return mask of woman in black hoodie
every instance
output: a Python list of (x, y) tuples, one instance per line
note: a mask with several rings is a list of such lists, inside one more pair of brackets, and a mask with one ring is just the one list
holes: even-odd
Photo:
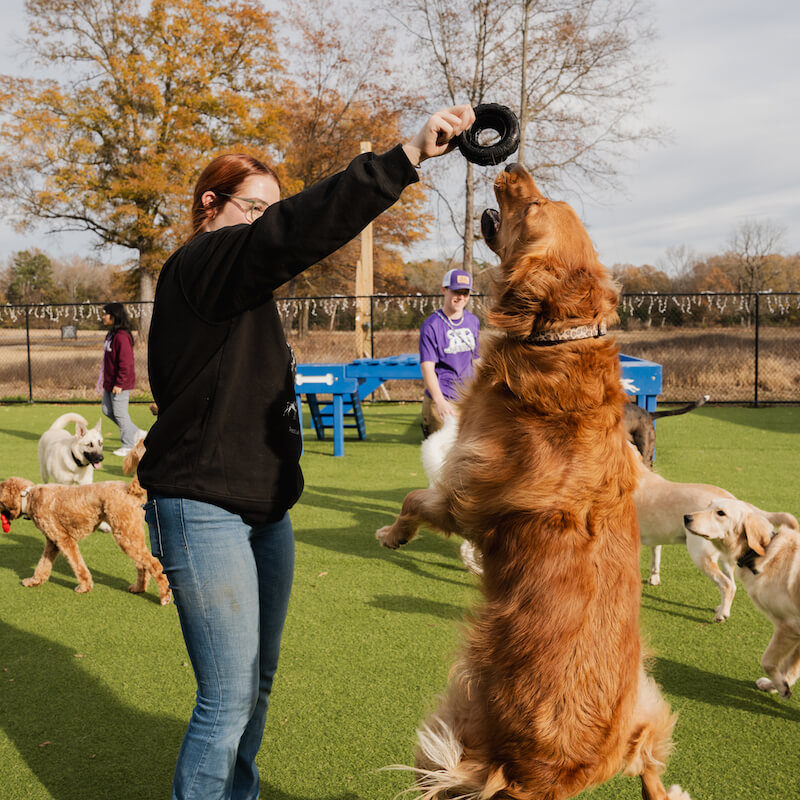
[(361, 154), (343, 171), (283, 201), (275, 172), (250, 156), (230, 155), (214, 159), (197, 179), (192, 210), (195, 234), (165, 263), (158, 281), (149, 341), (149, 379), (159, 414), (147, 437), (138, 475), (149, 496), (146, 511), (152, 549), (169, 578), (198, 685), (197, 702), (182, 745), (173, 782), (173, 800), (257, 800), (260, 783), (254, 760), (261, 741), (292, 580), (295, 547), (288, 512), (302, 493), (303, 479), (299, 464), (301, 440), (294, 388), (294, 357), (285, 339), (273, 296), (274, 290), (354, 237), (372, 220), (396, 202), (405, 187), (417, 181), (416, 169), (423, 160), (452, 150), (453, 138), (471, 125), (475, 116), (470, 106), (457, 106), (434, 114), (412, 140), (381, 155)]

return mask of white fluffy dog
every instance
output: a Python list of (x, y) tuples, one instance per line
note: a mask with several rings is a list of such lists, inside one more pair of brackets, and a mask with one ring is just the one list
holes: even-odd
[[(60, 416), (41, 437), (38, 444), (38, 452), (41, 475), (44, 483), (57, 483), (67, 485), (84, 485), (92, 483), (94, 470), (98, 468), (103, 460), (103, 441), (100, 419), (93, 428), (89, 428), (87, 422), (81, 415), (74, 413), (67, 413)], [(65, 428), (70, 422), (75, 422), (75, 434), (70, 434)]]

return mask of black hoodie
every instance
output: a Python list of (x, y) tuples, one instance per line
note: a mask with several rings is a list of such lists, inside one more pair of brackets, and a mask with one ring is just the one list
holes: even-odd
[(300, 497), (304, 483), (299, 464), (301, 442), (294, 388), (294, 356), (285, 339), (273, 295), (275, 289), (354, 238), (372, 220), (395, 203), (404, 188), (417, 180), (417, 174), (400, 145), (386, 154), (361, 154), (342, 172), (272, 206), (250, 225), (235, 225), (199, 235), (175, 252), (163, 266), (157, 285), (149, 338), (149, 381), (159, 414), (145, 441), (146, 451), (137, 471), (141, 483), (150, 493), (205, 501), (233, 511), (254, 524), (280, 519)]

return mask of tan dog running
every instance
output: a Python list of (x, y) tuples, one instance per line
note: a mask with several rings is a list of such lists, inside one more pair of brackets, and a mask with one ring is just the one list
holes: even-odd
[(11, 477), (0, 483), (0, 509), (12, 520), (21, 516), (30, 518), (46, 538), (45, 549), (32, 577), (22, 581), (24, 586), (38, 586), (49, 579), (54, 561), (60, 552), (65, 556), (78, 581), (75, 591), (81, 593), (89, 592), (93, 586), (92, 578), (78, 547), (78, 542), (93, 532), (101, 522), (107, 523), (117, 544), (135, 563), (137, 570), (137, 582), (128, 588), (131, 593), (145, 592), (151, 575), (158, 584), (161, 605), (166, 605), (171, 599), (169, 584), (160, 564), (146, 549), (144, 533), (144, 513), (141, 505), (147, 497), (136, 479), (130, 484), (120, 481), (110, 481), (80, 486), (38, 485), (20, 477)]
[(736, 573), (754, 604), (774, 625), (773, 635), (762, 657), (761, 663), (768, 676), (757, 679), (756, 685), (761, 691), (776, 692), (787, 699), (791, 696), (791, 687), (800, 675), (800, 533), (786, 524), (775, 529), (772, 523), (749, 504), (738, 500), (716, 500), (705, 510), (686, 515), (684, 520), (687, 530), (707, 540), (738, 565)]

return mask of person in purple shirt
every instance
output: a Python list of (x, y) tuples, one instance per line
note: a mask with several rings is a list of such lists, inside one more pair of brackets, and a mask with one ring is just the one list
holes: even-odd
[(457, 414), (452, 402), (459, 397), (460, 387), (473, 375), (473, 361), (479, 357), (479, 319), (466, 309), (472, 286), (472, 279), (468, 272), (451, 268), (442, 279), (443, 306), (423, 322), (420, 331), (419, 347), (421, 367), (425, 391), (422, 408), (423, 432), (426, 436), (438, 430), (447, 416)]

